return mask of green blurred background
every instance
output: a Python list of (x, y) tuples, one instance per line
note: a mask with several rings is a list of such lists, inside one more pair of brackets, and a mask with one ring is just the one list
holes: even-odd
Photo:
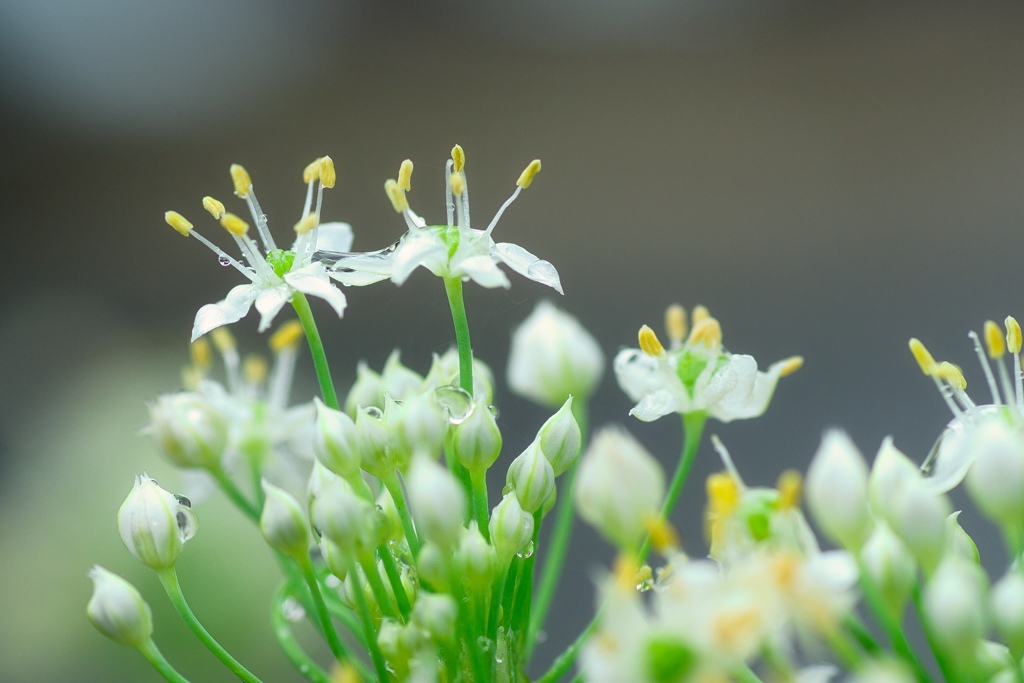
[[(155, 608), (157, 641), (185, 675), (197, 681), (231, 680), (172, 616), (155, 580), (120, 545), (113, 518), (136, 473), (146, 469), (170, 489), (181, 480), (141, 435), (147, 399), (178, 387), (192, 318), (199, 305), (222, 297), (239, 279), (204, 248), (166, 228), (161, 214), (177, 208), (217, 239), (216, 225), (202, 222), (201, 196), (230, 197), (229, 163), (245, 163), (277, 235), (284, 235), (302, 204), (301, 168), (325, 152), (336, 160), (339, 184), (325, 198), (324, 218), (353, 223), (357, 249), (381, 248), (403, 231), (381, 188), (406, 156), (416, 162), (411, 203), (430, 220), (443, 217), (443, 164), (454, 142), (465, 147), (477, 221), (496, 210), (525, 164), (540, 156), (545, 169), (498, 226), (498, 238), (521, 244), (558, 266), (567, 295), (558, 301), (596, 334), (610, 358), (646, 322), (658, 328), (667, 303), (706, 304), (723, 323), (726, 345), (767, 363), (795, 353), (807, 357), (805, 369), (784, 380), (768, 413), (760, 420), (709, 427), (728, 444), (750, 484), (771, 484), (784, 467), (805, 468), (825, 427), (843, 425), (870, 456), (886, 434), (920, 461), (949, 417), (934, 389), (918, 372), (904, 345), (912, 334), (980, 380), (965, 332), (987, 319), (1024, 314), (1020, 297), (1024, 161), (1024, 7), (1019, 3), (750, 0), (356, 3), (254, 1), (3, 0), (0, 4), (0, 211), (7, 251), (0, 283), (0, 681), (155, 681), (142, 658), (103, 639), (85, 621), (89, 566), (96, 561), (136, 582)], [(265, 614), (275, 571), (254, 530), (220, 500), (197, 503), (201, 526), (178, 565), (183, 585), (208, 628), (267, 682), (296, 680), (272, 642)], [(344, 321), (314, 301), (336, 376), (346, 388), (361, 357), (378, 369), (393, 346), (421, 373), (453, 340), (441, 284), (422, 271), (399, 290), (388, 283), (350, 292)], [(476, 351), (502, 375), (511, 331), (549, 291), (513, 274), (511, 291), (467, 288)], [(589, 530), (579, 530), (539, 662), (543, 666), (572, 639), (592, 612), (592, 578), (611, 553)], [(670, 467), (678, 453), (679, 427), (673, 418), (642, 426), (626, 416), (630, 404), (608, 376), (593, 407), (593, 425), (623, 421)], [(529, 441), (546, 414), (500, 388), (497, 397), (506, 445), (496, 476)], [(706, 446), (676, 516), (691, 554), (703, 554), (701, 479), (718, 464)], [(969, 511), (961, 521), (1001, 561), (998, 539)], [(263, 348), (252, 315), (234, 327), (246, 350)], [(313, 395), (311, 364), (303, 357), (295, 401)]]

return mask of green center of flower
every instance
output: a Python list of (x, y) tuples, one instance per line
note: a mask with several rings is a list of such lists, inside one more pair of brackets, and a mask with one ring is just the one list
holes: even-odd
[(656, 636), (647, 643), (647, 664), (651, 679), (657, 683), (675, 683), (682, 680), (692, 669), (695, 659), (693, 651), (680, 641), (669, 636)]
[(282, 277), (290, 271), (296, 257), (296, 253), (290, 250), (272, 249), (266, 255), (266, 261), (273, 269), (278, 276)]
[[(686, 349), (678, 359), (676, 370), (678, 376), (691, 398), (693, 397), (694, 387), (698, 378), (706, 368), (711, 359), (706, 356)], [(715, 367), (713, 371), (717, 372), (727, 361), (726, 356), (718, 355), (715, 360)]]

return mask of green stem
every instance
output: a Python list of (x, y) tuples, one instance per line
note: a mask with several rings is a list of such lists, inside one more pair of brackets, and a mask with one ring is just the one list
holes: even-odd
[(411, 611), (411, 605), (407, 594), (404, 585), (402, 584), (400, 571), (391, 552), (386, 543), (379, 545), (377, 551), (389, 580), (403, 623), (407, 622)]
[(452, 315), (459, 355), (460, 369), (460, 387), (472, 396), (474, 387), (472, 361), (472, 352), (468, 320), (464, 303), (462, 280), (458, 277), (444, 278), (446, 291)]
[(489, 518), (489, 508), (486, 478), (486, 469), (482, 468), (478, 470), (470, 470), (469, 472), (472, 490), (472, 497), (474, 516), (481, 533), (488, 542), (490, 543), (488, 522)]
[(339, 662), (348, 659), (348, 654), (338, 635), (325, 603), (312, 561), (308, 555), (303, 555), (297, 558), (300, 569), (312, 596), (316, 615), (323, 633), (332, 653)]
[(402, 487), (396, 471), (391, 471), (380, 480), (387, 489), (396, 506), (411, 553), (414, 558), (418, 556), (420, 545), (418, 538)]
[(502, 598), (504, 594), (504, 587), (509, 577), (511, 566), (511, 561), (499, 566), (495, 575), (499, 579), (492, 584), (486, 629), (487, 637), (493, 639), (493, 634), (497, 633), (499, 615)]
[(537, 683), (555, 683), (571, 669), (582, 647), (597, 628), (601, 614), (600, 610), (583, 631), (564, 653), (558, 657), (547, 672), (535, 681)]
[(855, 672), (860, 666), (862, 657), (862, 653), (853, 640), (843, 629), (836, 627), (826, 634), (830, 645), (838, 660), (848, 671)]
[(237, 661), (212, 637), (195, 616), (185, 599), (174, 568), (170, 568), (156, 571), (159, 578), (164, 587), (167, 594), (178, 613), (203, 644), (234, 674), (247, 683), (263, 683)]
[(860, 564), (859, 569), (861, 589), (869, 608), (884, 631), (894, 651), (912, 670), (919, 683), (930, 683), (930, 677), (918, 659), (904, 633), (897, 614), (887, 605), (863, 564)]
[(921, 584), (918, 580), (912, 590), (912, 600), (919, 620), (932, 653), (945, 681), (952, 683), (961, 680), (953, 664), (946, 655), (945, 650), (936, 643), (933, 629), (924, 609)]
[(221, 490), (232, 503), (254, 521), (258, 523), (260, 516), (260, 509), (246, 497), (230, 478), (222, 468), (218, 467), (209, 470)]
[(189, 681), (176, 671), (165, 658), (151, 639), (137, 649), (150, 663), (159, 674), (170, 683), (189, 683)]
[(340, 409), (322, 342), (307, 299), (304, 294), (296, 291), (293, 294), (292, 303), (307, 338), (324, 402), (329, 408)]
[[(381, 578), (374, 558), (372, 554), (364, 553), (358, 553), (357, 558), (362, 568), (368, 584), (382, 614), (388, 616), (397, 616), (397, 611), (392, 603), (391, 599)], [(357, 592), (360, 588), (361, 587), (357, 587)]]
[(731, 671), (730, 674), (738, 683), (763, 683), (761, 678), (747, 665), (741, 665), (741, 668)]
[(541, 509), (533, 513), (535, 523), (533, 539), (534, 552), (522, 561), (521, 570), (518, 575), (515, 595), (513, 603), (511, 625), (510, 630), (523, 637), (527, 636), (531, 615), (535, 568), (542, 516)]
[(365, 595), (358, 581), (358, 565), (354, 560), (350, 560), (348, 571), (356, 581), (353, 593), (357, 608), (363, 627), (365, 644), (369, 651), (374, 668), (378, 678), (378, 683), (385, 683), (390, 680), (384, 658), (377, 644), (375, 623), (368, 606)]
[(331, 683), (329, 674), (325, 671), (314, 661), (308, 655), (301, 647), (291, 631), (290, 624), (284, 614), (283, 607), (289, 596), (288, 584), (284, 581), (275, 594), (271, 608), (271, 621), (274, 634), (286, 656), (296, 669), (308, 679), (314, 683)]
[(863, 649), (874, 656), (879, 656), (882, 652), (881, 647), (871, 633), (857, 617), (855, 614), (849, 614), (844, 619), (843, 624), (860, 646)]

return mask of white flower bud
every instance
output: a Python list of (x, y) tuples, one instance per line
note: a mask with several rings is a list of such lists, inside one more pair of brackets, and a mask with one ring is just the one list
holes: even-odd
[(506, 564), (511, 561), (512, 557), (524, 549), (532, 540), (534, 529), (534, 521), (533, 516), (523, 510), (514, 491), (506, 494), (501, 501), (494, 508), (491, 513), (488, 527), (492, 543), (500, 562)]
[(378, 540), (379, 520), (375, 507), (368, 501), (357, 495), (345, 480), (338, 478), (324, 486), (312, 504), (312, 519), (318, 530), (346, 552), (360, 552), (376, 546)]
[(347, 396), (344, 406), (345, 412), (351, 416), (355, 416), (358, 409), (368, 407), (383, 408), (384, 387), (381, 375), (372, 370), (365, 361), (360, 360), (357, 366), (357, 377)]
[(381, 532), (390, 540), (401, 542), (405, 542), (405, 534), (400, 515), (393, 499), (390, 493), (386, 487), (382, 487), (376, 498), (376, 504), (379, 512), (382, 513), (383, 519), (388, 528)]
[(406, 454), (410, 455), (418, 451), (423, 451), (433, 456), (442, 450), (447, 432), (448, 422), (432, 392), (410, 396), (402, 403), (394, 419), (394, 427), (398, 443)]
[(228, 427), (226, 418), (201, 394), (185, 392), (158, 397), (156, 404), (149, 405), (150, 421), (148, 430), (155, 438), (163, 454), (175, 464), (184, 468), (210, 468), (218, 465), (227, 445)]
[(455, 570), (462, 580), (475, 589), (480, 590), (490, 585), (496, 567), (497, 557), (495, 550), (485, 539), (474, 520), (463, 533), (454, 555), (454, 562)]
[(892, 506), (898, 501), (907, 482), (920, 479), (920, 470), (910, 459), (894, 446), (892, 438), (887, 436), (879, 449), (871, 469), (869, 483), (869, 499), (872, 510), (891, 523), (893, 515)]
[(507, 372), (508, 383), (513, 392), (546, 407), (554, 408), (562, 404), (569, 395), (589, 397), (601, 379), (605, 364), (605, 358), (596, 340), (574, 317), (560, 310), (547, 300), (538, 303), (533, 312), (513, 333)]
[(1016, 528), (1024, 516), (1024, 440), (1020, 432), (1010, 427), (1005, 420), (989, 420), (972, 431), (972, 446), (977, 455), (967, 474), (966, 485), (972, 499), (981, 512), (996, 522)]
[(454, 599), (450, 595), (425, 593), (417, 599), (412, 612), (411, 621), (428, 633), (431, 639), (436, 642), (449, 642), (453, 640), (455, 635), (455, 626), (458, 615), (458, 608)]
[(958, 555), (963, 558), (976, 564), (980, 564), (980, 554), (974, 541), (961, 526), (957, 520), (962, 511), (957, 511), (946, 517), (946, 542), (945, 553)]
[(393, 668), (396, 662), (405, 671), (404, 663), (409, 655), (404, 648), (402, 634), (404, 627), (395, 620), (388, 618), (383, 618), (378, 629), (377, 642), (382, 654)]
[(515, 492), (522, 508), (529, 513), (535, 512), (542, 507), (551, 494), (555, 487), (555, 474), (553, 468), (541, 451), (538, 441), (534, 440), (510, 465), (506, 477), (507, 486), (512, 488)]
[(153, 627), (151, 609), (134, 586), (123, 578), (95, 564), (88, 574), (93, 581), (93, 594), (87, 605), (87, 615), (91, 623), (102, 633), (119, 644), (139, 648), (151, 640)]
[(350, 557), (344, 550), (326, 536), (321, 536), (319, 540), (319, 549), (325, 563), (331, 574), (343, 581), (344, 581), (348, 573)]
[(393, 435), (383, 419), (382, 413), (378, 409), (370, 407), (358, 410), (355, 420), (361, 457), (361, 467), (375, 476), (382, 478), (390, 476), (398, 466), (394, 461), (391, 446)]
[(990, 611), (996, 628), (1013, 654), (1015, 660), (1020, 660), (1024, 652), (1024, 577), (1019, 570), (1010, 570), (992, 589), (990, 599)]
[(581, 517), (593, 526), (621, 550), (629, 552), (636, 550), (646, 534), (648, 522), (658, 516), (665, 493), (664, 475), (659, 464), (634, 437), (620, 427), (604, 428), (597, 434), (581, 460), (574, 489), (574, 502)]
[(328, 408), (318, 397), (315, 401), (316, 409), (316, 420), (313, 435), (313, 449), (317, 460), (334, 473), (348, 479), (359, 475), (361, 459), (359, 447), (358, 433), (355, 422), (346, 413)]
[(267, 543), (273, 548), (291, 557), (302, 557), (307, 555), (309, 546), (308, 526), (302, 507), (289, 493), (263, 479), (261, 485), (265, 495), (265, 500), (259, 522), (260, 529)]
[(990, 640), (982, 639), (976, 647), (973, 660), (970, 664), (971, 679), (985, 681), (989, 683), (994, 683), (993, 679), (1002, 671), (1006, 671), (1008, 662), (1012, 661), (1009, 649), (1005, 645)]
[(911, 552), (884, 522), (879, 522), (860, 552), (861, 562), (870, 579), (885, 601), (887, 606), (894, 615), (902, 614), (902, 609), (916, 582), (917, 565)]
[(394, 349), (388, 358), (380, 375), (384, 393), (399, 401), (404, 400), (421, 392), (424, 378), (401, 363), (399, 349)]
[(452, 549), (460, 537), (467, 510), (467, 500), (462, 486), (448, 470), (430, 457), (425, 455), (417, 455), (413, 460), (405, 477), (406, 487), (418, 533), (446, 550)]
[(174, 566), (185, 542), (193, 536), (197, 527), (196, 519), (185, 498), (181, 499), (161, 488), (146, 474), (136, 477), (134, 487), (120, 508), (117, 517), (119, 531), (122, 541), (131, 553), (144, 565), (156, 571)]
[(818, 524), (827, 535), (848, 549), (857, 550), (866, 540), (871, 531), (872, 522), (867, 499), (867, 469), (860, 452), (844, 432), (833, 430), (825, 435), (819, 448), (810, 465), (806, 481), (806, 488), (808, 505)]
[[(444, 386), (459, 386), (460, 364), (457, 348), (452, 347), (442, 355), (434, 355), (432, 365), (424, 382), (424, 388), (438, 388)], [(494, 377), (493, 373), (488, 365), (474, 356), (472, 364), (473, 374), (473, 395), (485, 404), (492, 402)]]
[(538, 432), (538, 438), (541, 450), (551, 464), (556, 476), (560, 475), (569, 469), (578, 459), (582, 446), (582, 433), (579, 425), (572, 411), (573, 396), (570, 396), (556, 413), (547, 420)]
[(452, 440), (452, 446), (456, 459), (471, 472), (482, 472), (489, 468), (501, 453), (502, 438), (494, 415), (485, 403), (478, 400), (470, 415), (462, 422), (455, 427)]
[(897, 501), (892, 505), (893, 515), (890, 525), (892, 529), (903, 541), (913, 554), (926, 574), (931, 574), (942, 558), (946, 548), (948, 535), (946, 518), (951, 514), (951, 507), (946, 495), (936, 493), (921, 479), (908, 481)]
[(944, 559), (924, 589), (924, 610), (938, 645), (949, 650), (952, 657), (967, 662), (986, 630), (986, 596), (984, 576), (979, 567), (955, 556)]
[(419, 553), (416, 558), (416, 564), (419, 576), (425, 585), (436, 591), (447, 592), (451, 586), (451, 554), (449, 550), (443, 550), (435, 544), (428, 541), (422, 545)]

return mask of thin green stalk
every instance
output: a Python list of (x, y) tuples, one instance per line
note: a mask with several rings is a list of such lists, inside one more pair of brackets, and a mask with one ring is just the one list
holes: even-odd
[(289, 596), (288, 584), (286, 580), (280, 586), (274, 596), (271, 607), (271, 621), (274, 634), (286, 656), (296, 669), (308, 679), (314, 683), (331, 683), (329, 674), (325, 671), (303, 650), (291, 631), (290, 624), (284, 614), (283, 607)]
[(472, 362), (472, 353), (468, 320), (464, 303), (462, 280), (458, 277), (444, 278), (446, 291), (452, 315), (459, 355), (460, 369), (460, 387), (472, 396), (474, 388)]
[(152, 639), (151, 639), (137, 649), (150, 663), (161, 676), (170, 683), (189, 683), (189, 681), (176, 671), (161, 653)]
[(521, 569), (518, 575), (513, 604), (510, 630), (518, 634), (521, 638), (526, 636), (531, 616), (535, 568), (542, 516), (541, 509), (533, 513), (534, 521), (534, 534), (532, 540), (534, 551), (529, 557), (523, 559)]
[(495, 575), (499, 580), (493, 583), (490, 598), (486, 631), (487, 637), (493, 640), (493, 634), (496, 634), (498, 626), (499, 613), (505, 585), (509, 577), (511, 566), (511, 561), (498, 567), (498, 570)]
[(377, 551), (389, 580), (403, 623), (407, 621), (411, 611), (411, 605), (404, 586), (401, 580), (401, 573), (389, 548), (386, 543), (378, 546)]
[[(501, 612), (500, 619), (506, 627), (506, 631), (511, 630), (512, 622), (512, 606), (516, 588), (518, 584), (520, 571), (522, 567), (522, 559), (518, 557), (514, 557), (511, 562), (510, 569), (506, 578), (501, 601)], [(489, 635), (492, 641), (496, 642), (497, 630), (497, 619), (495, 623), (491, 628)]]
[[(372, 554), (366, 554), (360, 553), (357, 558), (362, 568), (368, 584), (382, 614), (389, 616), (397, 616), (397, 611), (391, 599), (381, 578)], [(357, 593), (359, 589), (357, 586)]]
[[(367, 603), (366, 598), (357, 581), (356, 588), (353, 592), (358, 612), (363, 626), (364, 636), (364, 642), (369, 651), (375, 672), (379, 683), (385, 683), (389, 680), (386, 664), (377, 642), (375, 624)], [(354, 560), (350, 560), (348, 571), (353, 577), (358, 577), (358, 565)]]
[(741, 665), (741, 667), (730, 672), (730, 675), (739, 683), (763, 683), (761, 678), (747, 665)]
[(307, 338), (324, 402), (329, 408), (340, 409), (322, 342), (307, 299), (304, 295), (296, 290), (293, 294), (292, 303)]
[(882, 648), (868, 629), (854, 614), (849, 614), (843, 619), (843, 624), (846, 629), (857, 642), (862, 649), (873, 655), (878, 655), (882, 653)]
[(912, 600), (919, 620), (932, 653), (945, 681), (952, 682), (960, 680), (953, 664), (946, 655), (945, 650), (940, 646), (936, 642), (931, 624), (924, 610), (922, 590), (920, 581), (917, 581), (912, 590)]
[(900, 657), (912, 670), (919, 683), (930, 683), (930, 677), (918, 659), (904, 633), (898, 617), (886, 604), (877, 587), (871, 579), (865, 567), (861, 565), (859, 569), (861, 588), (868, 606), (885, 633), (896, 655)]
[[(483, 635), (486, 631), (486, 617), (479, 608), (480, 602), (479, 597), (469, 590), (467, 585), (455, 582), (452, 587), (453, 596), (456, 600), (461, 613), (457, 626), (462, 632), (462, 637), (465, 643), (473, 673), (472, 681), (481, 683), (485, 683), (490, 680), (491, 668), (483, 657), (483, 653), (478, 643), (478, 634)], [(460, 673), (459, 668), (459, 660), (457, 655), (451, 663), (451, 680), (455, 680)]]
[(349, 656), (337, 633), (325, 603), (312, 561), (308, 555), (303, 555), (297, 559), (300, 569), (308, 587), (313, 600), (314, 610), (322, 631), (332, 653), (339, 662), (346, 660)]
[(862, 658), (862, 653), (851, 637), (842, 629), (837, 627), (826, 633), (829, 644), (836, 656), (839, 662), (849, 671), (855, 671), (860, 665)]
[(414, 558), (419, 555), (420, 544), (407, 503), (404, 492), (396, 471), (391, 471), (381, 479), (394, 502), (398, 513), (412, 554)]
[(258, 523), (260, 515), (260, 509), (246, 497), (230, 478), (222, 468), (216, 467), (209, 470), (221, 490), (225, 495), (233, 504), (254, 521)]
[(212, 637), (195, 616), (185, 599), (174, 568), (170, 567), (156, 572), (168, 596), (181, 617), (204, 645), (234, 674), (247, 683), (263, 683), (237, 661)]
[(601, 614), (600, 610), (595, 617), (580, 634), (577, 638), (566, 650), (562, 655), (558, 657), (546, 673), (537, 679), (535, 683), (555, 683), (571, 669), (582, 647), (597, 628)]
[(482, 468), (476, 471), (469, 471), (472, 490), (473, 514), (479, 528), (485, 539), (489, 541), (489, 530), (488, 526), (489, 516), (489, 508), (486, 475), (486, 470)]
[(342, 603), (340, 597), (333, 591), (329, 591), (324, 595), (328, 610), (332, 616), (343, 624), (345, 628), (361, 645), (365, 645), (363, 640), (364, 636), (361, 624), (358, 618), (349, 607)]

